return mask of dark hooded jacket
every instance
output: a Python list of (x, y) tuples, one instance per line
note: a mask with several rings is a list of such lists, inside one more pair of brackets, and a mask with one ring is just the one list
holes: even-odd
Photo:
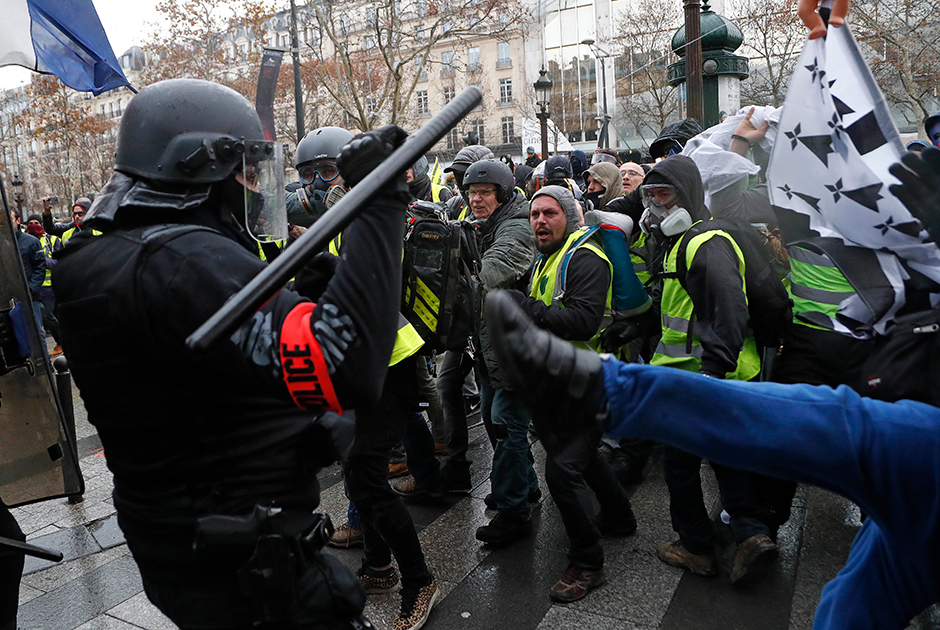
[[(417, 199), (425, 201), (434, 201), (431, 181), (427, 173), (418, 173), (416, 172), (412, 181), (408, 183), (409, 189), (412, 195)], [(445, 203), (453, 197), (453, 194), (448, 187), (442, 187), (439, 196), (439, 201)]]
[(574, 150), (569, 155), (573, 174), (573, 178), (577, 183), (579, 187), (583, 190), (584, 188), (583, 172), (588, 168), (588, 164), (586, 154), (580, 150)]
[[(736, 253), (726, 238), (715, 237), (705, 241), (698, 249), (688, 267), (685, 283), (693, 303), (703, 352), (701, 372), (717, 378), (736, 370), (737, 360), (747, 334), (748, 309)], [(679, 195), (679, 204), (688, 210), (694, 222), (707, 221), (711, 217), (704, 203), (704, 189), (699, 171), (693, 160), (685, 156), (677, 155), (658, 162), (644, 180), (643, 184), (665, 183), (675, 186)], [(677, 246), (685, 234), (668, 237), (659, 234), (651, 270), (656, 273), (662, 273), (664, 260), (672, 248)]]
[(677, 142), (684, 147), (687, 141), (693, 137), (703, 132), (703, 129), (697, 120), (693, 118), (686, 118), (682, 120), (665, 126), (657, 137), (650, 146), (650, 154), (654, 159), (661, 157), (665, 154), (665, 148)]

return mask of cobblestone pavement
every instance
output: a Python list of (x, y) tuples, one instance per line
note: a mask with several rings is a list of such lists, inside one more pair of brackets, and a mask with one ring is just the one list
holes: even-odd
[[(732, 550), (730, 544), (725, 548), (723, 576), (713, 579), (694, 577), (660, 562), (654, 552), (656, 544), (673, 539), (668, 512), (668, 496), (657, 456), (644, 482), (630, 489), (640, 528), (635, 537), (604, 540), (608, 583), (577, 603), (553, 606), (547, 590), (565, 572), (567, 543), (558, 511), (548, 494), (534, 511), (535, 533), (529, 538), (499, 551), (482, 547), (474, 537), (475, 529), (494, 515), (485, 509), (483, 498), (489, 490), (488, 466), (492, 453), (481, 427), (471, 429), (474, 488), (471, 495), (409, 505), (430, 566), (445, 595), (432, 614), (427, 627), (465, 630), (507, 628), (515, 630), (573, 628), (645, 630), (649, 629), (794, 630), (809, 629), (822, 586), (840, 569), (860, 523), (858, 510), (846, 500), (819, 489), (801, 487), (794, 502), (793, 517), (780, 533), (781, 557), (767, 578), (748, 589), (731, 588), (727, 578)], [(87, 422), (76, 391), (77, 428), (81, 468), (87, 485), (83, 502), (74, 505), (65, 500), (53, 500), (12, 510), (30, 542), (62, 551), (66, 559), (58, 565), (28, 557), (20, 593), (19, 629), (45, 630), (169, 630), (176, 627), (150, 604), (142, 590), (140, 577), (117, 523), (111, 496), (111, 476), (96, 433)], [(329, 513), (338, 526), (345, 518), (346, 502), (337, 468), (322, 471), (322, 511)], [(397, 594), (370, 596), (366, 612), (379, 629), (389, 628), (398, 608)], [(361, 550), (330, 550), (352, 569), (359, 566)], [(717, 489), (711, 472), (704, 472), (706, 501), (717, 502)], [(544, 451), (537, 444), (533, 449), (540, 474), (544, 469)], [(925, 617), (911, 628), (939, 627)]]

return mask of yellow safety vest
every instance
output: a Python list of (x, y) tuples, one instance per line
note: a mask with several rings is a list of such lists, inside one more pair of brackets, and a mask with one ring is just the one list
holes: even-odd
[(591, 251), (607, 263), (610, 273), (610, 280), (608, 284), (604, 318), (599, 329), (589, 341), (570, 341), (577, 347), (601, 352), (600, 334), (610, 322), (609, 314), (612, 310), (612, 290), (613, 268), (612, 264), (600, 245), (594, 241), (581, 230), (577, 230), (570, 235), (563, 246), (547, 258), (541, 255), (537, 258), (529, 290), (530, 296), (540, 300), (548, 306), (553, 305), (563, 307), (562, 299), (564, 295), (564, 277), (567, 271), (567, 264), (570, 259), (566, 254), (570, 251), (585, 248)]
[[(79, 230), (75, 227), (74, 227), (64, 232), (61, 238), (62, 239), (63, 245), (67, 244), (71, 237), (75, 235)], [(98, 230), (92, 230), (92, 234), (95, 236), (98, 236), (102, 234), (102, 232)]]
[[(699, 373), (703, 354), (694, 317), (694, 305), (691, 298), (682, 286), (678, 278), (674, 277), (677, 272), (677, 257), (684, 236), (673, 245), (664, 262), (664, 279), (661, 304), (662, 336), (650, 364), (674, 367)], [(745, 381), (755, 378), (760, 372), (760, 359), (753, 336), (748, 335), (739, 354), (735, 371), (725, 374), (726, 378)], [(746, 293), (744, 255), (734, 240), (726, 231), (712, 230), (693, 237), (686, 248), (686, 268), (690, 267), (698, 249), (704, 242), (716, 237), (726, 238), (731, 244), (738, 258), (742, 289)]]
[[(399, 313), (399, 324), (391, 357), (389, 367), (393, 366), (403, 360), (417, 353), (425, 343), (414, 327), (404, 316)], [(339, 233), (329, 244), (328, 248), (330, 253), (339, 257), (342, 246), (342, 233)]]
[[(40, 240), (46, 258), (52, 258), (52, 256), (56, 246), (60, 239), (53, 235), (46, 233)], [(45, 276), (42, 287), (51, 287), (51, 269), (47, 268), (45, 272)]]

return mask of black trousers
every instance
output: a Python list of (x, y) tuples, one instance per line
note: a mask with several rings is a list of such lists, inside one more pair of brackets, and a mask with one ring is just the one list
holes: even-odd
[(396, 557), (404, 588), (419, 588), (428, 584), (431, 579), (411, 516), (401, 497), (392, 490), (388, 483), (388, 467), (391, 449), (403, 438), (408, 417), (414, 414), (418, 405), (415, 357), (409, 357), (389, 369), (382, 397), (378, 406), (356, 409), (355, 442), (345, 464), (346, 480), (349, 497), (360, 513), (364, 539), (366, 564), (373, 567), (381, 567), (390, 563), (392, 554)]
[(563, 451), (546, 459), (546, 480), (552, 497), (559, 509), (570, 543), (568, 557), (570, 562), (583, 569), (596, 570), (603, 567), (604, 559), (600, 533), (593, 521), (593, 506), (588, 491), (588, 486), (595, 493), (605, 518), (626, 522), (636, 522), (628, 496), (608, 464), (599, 453), (600, 434), (595, 436), (581, 435), (566, 445)]
[(465, 352), (445, 351), (443, 360), (437, 382), (447, 434), (447, 460), (444, 468), (445, 474), (456, 482), (469, 480), (469, 471), (471, 462), (467, 459), (468, 441), (468, 427), (463, 395), (463, 387), (466, 377), (474, 367), (474, 360)]
[[(666, 445), (663, 457), (664, 475), (670, 496), (670, 513), (673, 527), (685, 548), (693, 554), (704, 555), (713, 553), (716, 540), (714, 527), (704, 504), (700, 471), (702, 458)], [(749, 472), (710, 463), (718, 481), (722, 505), (731, 517), (731, 526), (734, 539), (739, 543), (754, 535), (772, 533), (770, 524), (774, 521), (768, 505), (761, 495), (758, 476)]]
[[(18, 605), (19, 586), (24, 566), (25, 557), (22, 552), (8, 547), (0, 547), (0, 630), (15, 630)], [(7, 507), (0, 503), (0, 536), (24, 542), (26, 538), (19, 526)]]

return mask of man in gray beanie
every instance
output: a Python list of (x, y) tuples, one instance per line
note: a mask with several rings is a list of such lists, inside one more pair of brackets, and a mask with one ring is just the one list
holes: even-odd
[[(540, 255), (535, 264), (528, 297), (518, 291), (511, 292), (529, 316), (541, 327), (581, 348), (590, 348), (600, 352), (599, 335), (606, 323), (605, 314), (611, 308), (613, 268), (600, 243), (580, 229), (581, 217), (580, 208), (569, 189), (559, 186), (545, 186), (534, 195), (530, 205), (529, 219)], [(601, 436), (599, 430), (595, 435), (581, 436), (569, 443), (550, 450), (556, 454), (547, 458), (545, 476), (551, 494), (560, 511), (570, 542), (569, 563), (564, 576), (549, 590), (553, 601), (566, 602), (576, 601), (606, 581), (603, 552), (600, 542), (601, 535), (628, 536), (636, 532), (636, 522), (629, 499), (610, 467), (598, 452)], [(593, 490), (602, 508), (595, 518), (587, 486)], [(557, 422), (557, 419), (533, 416), (536, 429), (544, 422)]]

